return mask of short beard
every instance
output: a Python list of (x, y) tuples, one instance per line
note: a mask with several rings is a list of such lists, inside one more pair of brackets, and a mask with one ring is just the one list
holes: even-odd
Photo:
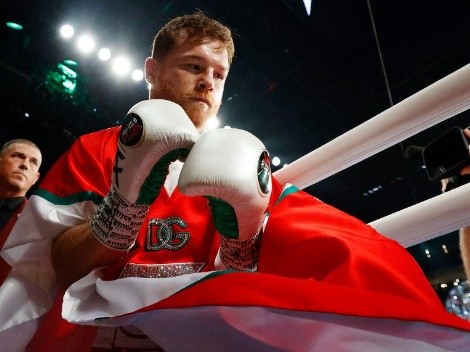
[[(156, 96), (160, 99), (165, 99), (173, 102), (181, 106), (197, 129), (201, 130), (211, 117), (215, 117), (221, 105), (216, 105), (212, 97), (208, 96), (208, 94), (203, 94), (195, 92), (183, 92), (175, 89), (164, 80), (159, 84), (159, 88), (155, 90), (153, 96)], [(196, 97), (194, 96), (202, 97), (211, 103), (211, 109), (208, 111), (204, 111), (198, 108), (189, 97)]]

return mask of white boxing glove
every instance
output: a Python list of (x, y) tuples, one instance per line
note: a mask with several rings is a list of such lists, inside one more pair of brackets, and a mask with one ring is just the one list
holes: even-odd
[(238, 129), (217, 129), (203, 133), (193, 147), (185, 162), (180, 175), (178, 185), (182, 193), (189, 195), (201, 195), (208, 198), (214, 224), (221, 236), (221, 245), (215, 267), (241, 270), (256, 270), (258, 258), (257, 240), (268, 213), (267, 211), (271, 193), (271, 172), (269, 155), (264, 145), (257, 137), (246, 131)]
[(100, 205), (91, 222), (92, 232), (96, 239), (109, 248), (126, 251), (135, 243), (137, 235), (147, 213), (150, 204), (155, 200), (164, 184), (168, 171), (170, 163), (178, 159), (184, 159), (200, 135), (196, 128), (181, 106), (170, 101), (158, 99), (152, 99), (138, 103), (131, 108), (125, 118), (121, 128), (113, 169), (111, 189)]

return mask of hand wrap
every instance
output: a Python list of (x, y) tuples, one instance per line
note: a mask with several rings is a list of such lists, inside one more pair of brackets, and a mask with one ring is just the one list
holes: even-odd
[(112, 185), (111, 190), (103, 200), (93, 218), (91, 224), (94, 236), (102, 243), (109, 248), (120, 250), (128, 250), (134, 243), (138, 232), (143, 222), (148, 211), (148, 205), (139, 205), (128, 202), (120, 196)]

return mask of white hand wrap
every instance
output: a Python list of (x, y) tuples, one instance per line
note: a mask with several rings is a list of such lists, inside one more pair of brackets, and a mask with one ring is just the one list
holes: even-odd
[(120, 250), (127, 250), (134, 244), (136, 237), (148, 211), (148, 205), (138, 205), (128, 202), (120, 196), (113, 185), (110, 191), (103, 200), (93, 218), (91, 224), (94, 236), (104, 245), (110, 248)]
[(185, 158), (199, 136), (198, 131), (184, 111), (179, 105), (169, 101), (157, 99), (140, 102), (130, 109), (122, 125), (113, 169), (111, 189), (100, 205), (91, 222), (92, 232), (96, 239), (109, 248), (126, 251), (133, 246), (151, 203), (155, 200), (164, 184), (170, 163), (176, 160)]
[(202, 134), (188, 156), (181, 172), (178, 185), (181, 191), (188, 195), (202, 195), (208, 198), (212, 217), (215, 225), (222, 238), (218, 258), (223, 263), (217, 267), (241, 270), (256, 270), (258, 259), (257, 239), (266, 217), (271, 191), (271, 174), (269, 157), (265, 147), (260, 140), (247, 131), (236, 129), (217, 129)]
[(245, 241), (235, 240), (237, 239), (231, 239), (221, 236), (220, 247), (215, 262), (215, 268), (220, 270), (223, 269), (231, 269), (241, 271), (247, 270), (250, 271), (257, 271), (259, 244), (260, 233)]

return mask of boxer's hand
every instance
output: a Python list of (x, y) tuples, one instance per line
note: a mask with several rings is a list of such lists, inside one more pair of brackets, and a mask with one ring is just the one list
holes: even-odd
[(125, 118), (121, 128), (113, 169), (111, 189), (92, 218), (92, 230), (94, 237), (107, 247), (118, 250), (127, 250), (133, 245), (150, 205), (158, 195), (165, 181), (170, 163), (178, 159), (184, 159), (199, 136), (198, 131), (184, 111), (179, 105), (169, 101), (157, 99), (142, 101), (131, 108)]
[(271, 192), (271, 173), (269, 156), (263, 143), (249, 132), (237, 129), (219, 129), (203, 133), (196, 143), (187, 158), (181, 172), (178, 184), (181, 191), (187, 195), (202, 195), (208, 198), (214, 224), (221, 235), (221, 247), (219, 251), (219, 258), (225, 268), (241, 270), (256, 270), (257, 264), (257, 250), (256, 241), (267, 215), (267, 210)]

